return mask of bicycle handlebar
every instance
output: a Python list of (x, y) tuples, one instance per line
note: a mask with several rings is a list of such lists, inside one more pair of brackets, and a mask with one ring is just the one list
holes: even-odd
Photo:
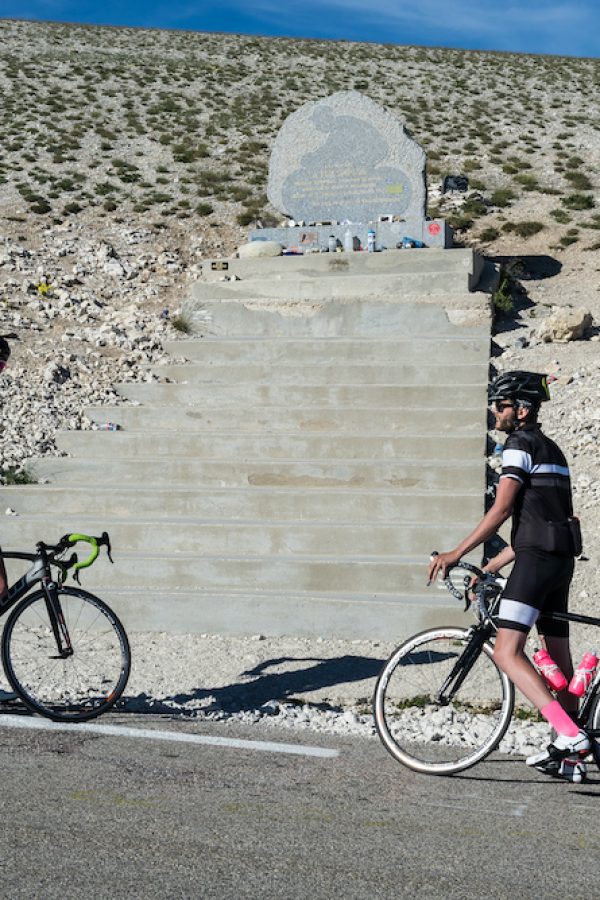
[[(79, 581), (78, 571), (91, 566), (97, 558), (102, 546), (106, 546), (108, 558), (112, 562), (110, 537), (107, 532), (103, 532), (101, 536), (93, 536), (80, 533), (72, 533), (64, 535), (56, 545), (49, 545), (41, 542), (37, 545), (52, 555), (52, 563), (58, 566), (61, 570), (64, 578), (68, 570), (73, 568), (75, 581)], [(73, 553), (69, 559), (64, 561), (55, 558), (72, 546), (80, 542), (90, 544), (92, 549), (87, 559), (79, 561), (76, 553)]]
[[(496, 573), (485, 572), (481, 569), (470, 563), (460, 560), (456, 565), (449, 568), (442, 582), (452, 596), (465, 604), (464, 610), (467, 611), (471, 605), (468, 594), (470, 588), (475, 595), (480, 616), (483, 620), (488, 619), (490, 615), (485, 600), (486, 588), (493, 587), (500, 588), (500, 582)], [(456, 568), (463, 569), (476, 577), (478, 583), (472, 586), (469, 580), (465, 578), (464, 591), (459, 590), (453, 583), (448, 573)], [(431, 553), (432, 558), (438, 555), (436, 550)]]

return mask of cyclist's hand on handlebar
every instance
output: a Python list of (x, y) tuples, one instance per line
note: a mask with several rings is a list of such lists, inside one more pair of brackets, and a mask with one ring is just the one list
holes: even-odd
[(469, 582), (469, 585), (466, 592), (466, 597), (471, 603), (475, 602), (477, 598), (475, 592), (476, 587), (479, 583), (479, 577), (475, 575), (472, 575)]
[(428, 569), (428, 582), (431, 583), (437, 578), (437, 574), (441, 572), (443, 578), (447, 576), (447, 571), (458, 563), (461, 557), (454, 551), (441, 553), (432, 556)]

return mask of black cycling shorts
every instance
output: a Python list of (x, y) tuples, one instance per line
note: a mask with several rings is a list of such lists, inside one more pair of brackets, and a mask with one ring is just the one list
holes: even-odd
[(517, 552), (512, 570), (501, 598), (498, 615), (498, 626), (527, 633), (535, 623), (539, 634), (547, 636), (569, 637), (569, 622), (551, 619), (549, 614), (557, 611), (566, 612), (568, 607), (568, 595), (574, 569), (574, 559), (569, 556), (561, 556), (531, 549)]

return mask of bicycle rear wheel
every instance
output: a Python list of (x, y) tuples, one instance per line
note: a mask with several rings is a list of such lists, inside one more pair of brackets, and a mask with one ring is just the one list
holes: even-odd
[(32, 710), (54, 720), (69, 721), (84, 721), (100, 715), (114, 705), (126, 686), (130, 669), (130, 648), (124, 628), (118, 618), (102, 600), (83, 590), (62, 586), (58, 591), (58, 598), (74, 653), (63, 658), (59, 655), (44, 592), (39, 590), (23, 599), (10, 614), (2, 638), (2, 661), (7, 678), (20, 699)]
[(452, 774), (473, 766), (498, 746), (509, 725), (514, 703), (514, 688), (507, 676), (499, 670), (492, 658), (493, 646), (486, 640), (469, 663), (468, 651), (475, 646), (470, 629), (447, 627), (423, 632), (409, 639), (394, 652), (384, 667), (377, 681), (374, 699), (375, 724), (383, 744), (396, 760), (415, 771), (428, 774)]

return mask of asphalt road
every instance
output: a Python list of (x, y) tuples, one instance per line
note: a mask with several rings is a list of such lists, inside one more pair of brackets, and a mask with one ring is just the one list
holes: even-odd
[(110, 735), (81, 731), (24, 730), (0, 724), (0, 756), (2, 772), (0, 896), (14, 898), (247, 898), (301, 900), (414, 897), (425, 898), (587, 898), (598, 895), (600, 860), (597, 815), (600, 798), (600, 772), (580, 786), (553, 781), (528, 770), (520, 760), (496, 757), (453, 779), (419, 776), (397, 765), (376, 740), (350, 739), (258, 727), (242, 729), (192, 720), (110, 714), (97, 723), (196, 735), (311, 745), (340, 751), (336, 757), (325, 758)]

